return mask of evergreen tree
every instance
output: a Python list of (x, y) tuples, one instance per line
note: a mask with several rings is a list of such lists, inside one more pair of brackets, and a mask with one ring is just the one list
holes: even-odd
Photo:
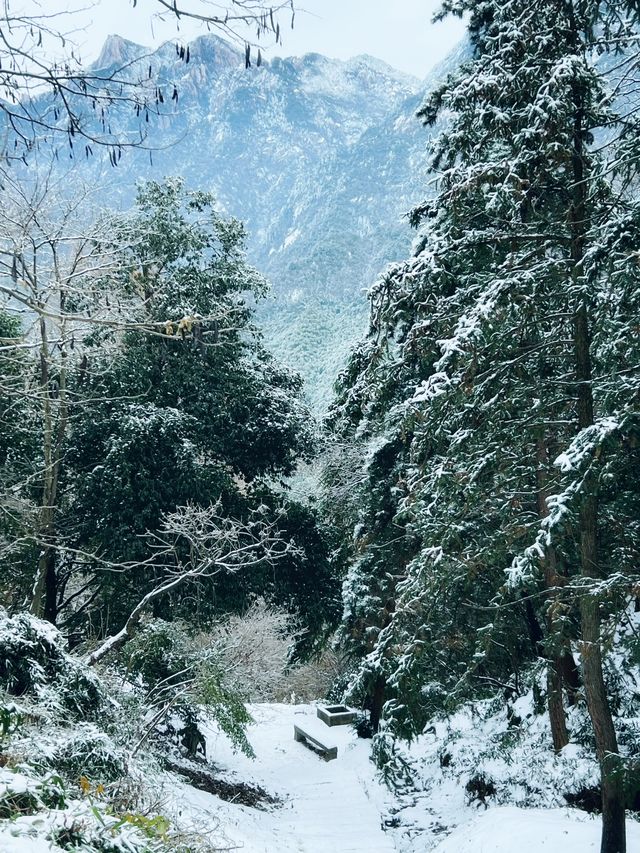
[[(328, 621), (335, 620), (335, 595), (324, 540), (315, 516), (284, 497), (278, 480), (292, 472), (299, 458), (310, 455), (313, 444), (312, 422), (300, 396), (301, 379), (278, 365), (264, 347), (252, 319), (252, 303), (266, 292), (265, 280), (245, 262), (242, 224), (219, 217), (208, 194), (187, 192), (179, 180), (150, 184), (141, 188), (135, 213), (112, 219), (113, 245), (103, 249), (117, 254), (104, 287), (130, 307), (129, 331), (97, 335), (85, 378), (78, 373), (76, 381), (83, 384), (86, 405), (76, 421), (68, 447), (70, 501), (66, 513), (65, 537), (73, 551), (98, 555), (110, 564), (149, 563), (150, 553), (145, 533), (159, 529), (162, 517), (180, 505), (222, 502), (223, 511), (240, 520), (257, 507), (280, 519), (300, 548), (273, 568), (216, 580), (215, 586), (204, 584), (194, 609), (190, 591), (184, 608), (191, 621), (210, 618), (216, 610), (243, 609), (252, 594), (270, 595), (313, 622), (310, 642), (322, 634)], [(117, 589), (109, 608), (112, 631), (127, 616), (132, 597), (140, 597), (157, 572), (153, 565), (119, 574), (100, 571), (100, 561), (70, 560), (63, 577), (76, 584), (78, 571), (91, 579), (97, 596), (91, 607), (100, 610)], [(156, 604), (156, 614), (167, 618), (181, 612), (182, 591)]]
[(221, 514), (242, 524), (260, 510), (266, 525), (282, 524), (296, 548), (286, 547), (276, 565), (214, 579), (200, 576), (195, 598), (192, 587), (154, 598), (155, 614), (203, 623), (222, 610), (244, 610), (253, 595), (267, 596), (299, 614), (308, 628), (298, 652), (310, 651), (337, 619), (337, 594), (328, 556), (329, 546), (316, 512), (288, 499), (283, 480), (314, 447), (314, 425), (302, 400), (300, 376), (278, 365), (265, 348), (252, 319), (254, 302), (266, 292), (266, 281), (245, 262), (242, 224), (217, 215), (210, 194), (186, 192), (180, 179), (142, 187), (137, 208), (130, 215), (107, 215), (97, 224), (78, 221), (82, 202), (51, 201), (47, 186), (18, 194), (18, 203), (5, 205), (4, 216), (11, 226), (2, 247), (2, 264), (8, 275), (3, 290), (30, 320), (28, 330), (1, 317), (0, 381), (3, 392), (0, 417), (13, 425), (1, 434), (3, 560), (7, 568), (6, 603), (14, 607), (31, 598), (33, 611), (60, 625), (76, 643), (88, 631), (102, 635), (120, 630), (135, 603), (156, 585), (164, 569), (153, 557), (152, 535), (179, 506), (219, 506)]
[[(633, 127), (619, 115), (606, 57), (630, 47), (636, 37), (636, 11), (626, 3), (550, 2), (533, 7), (517, 0), (503, 4), (447, 3), (446, 10), (469, 13), (474, 56), (427, 101), (420, 114), (430, 124), (447, 110), (449, 122), (433, 147), (432, 170), (437, 177), (437, 195), (413, 212), (413, 223), (423, 228), (413, 259), (390, 270), (372, 291), (372, 321), (367, 345), (353, 356), (333, 416), (361, 442), (384, 438), (396, 447), (386, 490), (398, 494), (395, 523), (408, 542), (417, 540), (414, 556), (389, 585), (386, 626), (377, 601), (367, 623), (375, 626), (376, 644), (361, 666), (361, 673), (377, 673), (386, 682), (385, 731), (410, 736), (421, 731), (437, 703), (476, 693), (486, 684), (517, 690), (521, 664), (543, 651), (548, 667), (547, 695), (554, 746), (560, 750), (569, 738), (563, 708), (563, 685), (574, 697), (575, 675), (569, 640), (578, 636), (583, 682), (602, 772), (604, 853), (624, 851), (624, 775), (603, 676), (600, 619), (611, 610), (599, 593), (616, 588), (621, 606), (634, 581), (627, 536), (607, 524), (630, 487), (620, 470), (635, 461), (638, 401), (637, 348), (631, 333), (637, 314), (638, 269), (633, 255), (635, 207), (629, 188), (636, 163), (624, 156), (625, 183), (616, 169)], [(383, 544), (372, 524), (358, 535), (363, 553), (353, 560), (345, 601), (353, 600), (356, 584), (370, 585), (369, 560)], [(598, 540), (605, 536), (617, 560), (601, 559)], [(385, 512), (378, 501), (369, 517)], [(386, 576), (395, 574), (391, 552)]]
[(0, 309), (0, 560), (3, 565), (0, 592), (3, 600), (20, 605), (27, 601), (32, 580), (31, 574), (25, 576), (17, 567), (35, 558), (34, 548), (28, 544), (27, 529), (33, 522), (33, 491), (24, 492), (20, 487), (31, 472), (31, 461), (38, 451), (33, 409), (24, 395), (25, 375), (32, 366), (23, 344), (21, 325), (17, 318)]

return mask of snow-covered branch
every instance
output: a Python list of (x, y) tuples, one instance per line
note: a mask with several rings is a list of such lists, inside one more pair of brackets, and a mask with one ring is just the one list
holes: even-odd
[(266, 562), (271, 563), (294, 551), (295, 546), (283, 538), (277, 527), (277, 520), (265, 520), (265, 514), (259, 509), (246, 521), (230, 519), (224, 515), (219, 502), (206, 507), (191, 505), (183, 506), (166, 515), (158, 533), (148, 534), (156, 559), (165, 568), (165, 576), (156, 586), (143, 596), (131, 611), (122, 629), (106, 640), (88, 656), (87, 663), (93, 666), (109, 654), (123, 647), (137, 632), (142, 617), (152, 603), (190, 581), (214, 577), (223, 572), (234, 572)]

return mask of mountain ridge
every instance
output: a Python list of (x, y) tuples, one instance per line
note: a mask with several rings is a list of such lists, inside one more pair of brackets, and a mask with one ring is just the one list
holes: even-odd
[[(190, 187), (213, 191), (222, 213), (238, 217), (246, 223), (249, 260), (272, 281), (273, 298), (259, 309), (267, 340), (280, 358), (305, 375), (314, 405), (321, 410), (331, 393), (331, 386), (348, 351), (363, 332), (368, 308), (364, 292), (387, 265), (408, 255), (414, 237), (404, 215), (423, 198), (426, 173), (426, 148), (430, 134), (414, 116), (425, 96), (458, 58), (459, 51), (422, 82), (367, 54), (339, 61), (314, 52), (300, 57), (273, 57), (258, 67), (245, 68), (242, 52), (215, 34), (206, 34), (189, 43), (189, 62), (171, 42), (149, 54), (144, 47), (112, 35), (105, 42), (98, 61), (127, 60), (127, 73), (148, 80), (164, 90), (164, 113), (147, 123), (149, 151), (128, 150), (115, 170), (97, 157), (78, 167), (94, 186), (105, 185), (105, 202), (124, 209), (133, 202), (136, 180), (182, 175)], [(111, 123), (132, 136), (140, 129), (130, 114), (120, 111)], [(310, 315), (322, 321), (315, 334), (307, 319)]]

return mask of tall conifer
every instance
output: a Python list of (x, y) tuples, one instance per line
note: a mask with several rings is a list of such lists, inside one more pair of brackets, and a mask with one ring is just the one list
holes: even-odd
[[(634, 576), (628, 548), (608, 523), (624, 485), (619, 471), (633, 460), (638, 421), (638, 350), (632, 330), (638, 310), (636, 164), (629, 140), (638, 136), (620, 98), (637, 33), (636, 7), (626, 2), (597, 3), (562, 0), (536, 3), (514, 1), (445, 3), (445, 11), (469, 14), (473, 56), (429, 98), (420, 113), (426, 123), (447, 120), (431, 154), (436, 194), (413, 212), (413, 223), (422, 229), (413, 259), (391, 269), (372, 290), (372, 320), (368, 340), (344, 375), (333, 418), (363, 444), (391, 436), (396, 443), (396, 463), (387, 466), (397, 498), (396, 526), (415, 553), (400, 573), (386, 566), (393, 587), (386, 590), (386, 623), (375, 613), (376, 641), (360, 671), (384, 677), (386, 697), (381, 743), (391, 731), (407, 737), (420, 732), (435, 705), (478, 692), (478, 685), (505, 684), (516, 690), (521, 663), (542, 652), (547, 662), (547, 696), (554, 748), (561, 749), (569, 739), (562, 696), (572, 701), (577, 683), (570, 640), (575, 639), (602, 775), (603, 825), (602, 853), (624, 853), (624, 773), (604, 680), (600, 631), (603, 589), (629, 593)], [(373, 530), (358, 529), (361, 546), (345, 587), (346, 602), (353, 600), (354, 573), (380, 545)], [(606, 561), (599, 541), (608, 536)]]

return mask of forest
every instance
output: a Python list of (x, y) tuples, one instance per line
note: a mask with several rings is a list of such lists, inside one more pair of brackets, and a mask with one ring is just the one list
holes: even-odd
[[(340, 733), (334, 781), (355, 770), (338, 766), (356, 754), (383, 829), (347, 850), (459, 853), (469, 850), (630, 853), (640, 845), (640, 19), (636, 0), (444, 0), (436, 18), (459, 17), (467, 29), (464, 53), (409, 119), (424, 125), (428, 178), (407, 218), (411, 253), (381, 270), (368, 292), (368, 328), (333, 381), (333, 400), (320, 416), (300, 375), (273, 354), (259, 319), (271, 285), (247, 257), (247, 227), (220, 208), (211, 189), (173, 173), (138, 182), (133, 206), (104, 206), (77, 164), (103, 158), (117, 170), (182, 93), (144, 61), (144, 74), (50, 60), (48, 44), (66, 45), (55, 14), (5, 10), (0, 15), (0, 115), (3, 128), (0, 179), (0, 852), (136, 853), (339, 849), (322, 840), (288, 848), (278, 835), (235, 836), (232, 806), (220, 805), (217, 826), (201, 825), (170, 793), (186, 784), (277, 823), (286, 794), (244, 767), (261, 766), (269, 713), (287, 719), (287, 749), (300, 748), (288, 726), (321, 703), (353, 710), (353, 728)], [(169, 18), (190, 17), (243, 47), (244, 73), (261, 66), (265, 40), (279, 43), (294, 14), (293, 3), (176, 4), (147, 2)], [(562, 809), (566, 839), (538, 847), (520, 838)], [(178, 45), (175, 62), (189, 63), (189, 49)], [(455, 816), (442, 802), (458, 797)]]

